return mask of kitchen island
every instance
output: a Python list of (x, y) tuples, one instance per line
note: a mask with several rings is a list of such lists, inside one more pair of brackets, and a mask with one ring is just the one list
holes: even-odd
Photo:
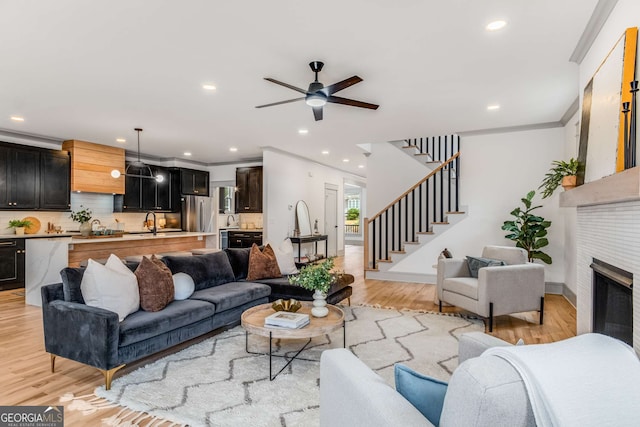
[(78, 234), (48, 235), (25, 235), (26, 244), (25, 275), (25, 303), (32, 305), (41, 306), (40, 288), (45, 285), (61, 282), (59, 271), (66, 266), (79, 267), (81, 262), (89, 258), (101, 260), (109, 257), (112, 253), (122, 258), (127, 256), (156, 254), (179, 251), (190, 251), (197, 248), (212, 247), (217, 247), (217, 233), (193, 232), (160, 232), (155, 235), (148, 233), (125, 234), (121, 237), (81, 238)]
[(160, 232), (155, 235), (151, 233), (131, 234), (126, 234), (120, 237), (84, 238), (74, 237), (68, 247), (68, 266), (73, 267), (78, 267), (82, 261), (89, 259), (107, 259), (111, 253), (121, 258), (137, 255), (146, 255), (180, 251), (190, 251), (194, 249), (208, 247), (216, 247), (215, 233), (191, 232), (170, 232), (164, 233)]

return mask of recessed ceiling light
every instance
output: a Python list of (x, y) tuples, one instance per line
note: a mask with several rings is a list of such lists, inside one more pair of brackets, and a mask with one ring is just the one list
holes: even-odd
[(117, 137), (116, 142), (121, 143), (125, 143), (126, 141), (126, 139), (122, 138), (118, 138)]
[(489, 110), (491, 111), (500, 109), (500, 105), (498, 104), (492, 104), (487, 106), (487, 110)]
[(24, 122), (25, 119), (23, 117), (17, 116), (10, 116), (11, 120), (18, 122)]
[(305, 135), (303, 134), (307, 134), (309, 133), (308, 129), (299, 129), (298, 132), (300, 134)]
[(342, 161), (345, 163), (348, 163), (350, 160), (348, 158), (344, 158)]
[(361, 164), (357, 166), (359, 167), (358, 168), (362, 169), (362, 168), (366, 167), (365, 166)]
[(183, 155), (186, 156), (190, 156), (193, 154), (190, 152), (184, 152)]
[(212, 91), (215, 90), (216, 90), (216, 86), (211, 84), (204, 84), (202, 85), (203, 89)]
[(324, 155), (328, 155), (329, 153), (329, 151), (327, 150), (323, 150), (321, 153)]
[(229, 150), (231, 152), (237, 152), (238, 150), (238, 148), (234, 147), (230, 147)]
[(488, 24), (487, 23), (486, 30), (489, 31), (495, 31), (499, 30), (503, 28), (507, 25), (506, 21), (502, 20), (495, 20), (497, 21), (493, 21)]

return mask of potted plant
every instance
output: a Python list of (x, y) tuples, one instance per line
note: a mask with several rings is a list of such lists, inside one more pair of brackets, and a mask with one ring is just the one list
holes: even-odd
[(80, 210), (76, 212), (72, 211), (70, 215), (71, 219), (76, 222), (80, 222), (80, 227), (79, 227), (81, 235), (85, 237), (91, 235), (91, 225), (89, 222), (92, 217), (92, 212), (89, 208), (84, 208), (83, 205), (80, 205)]
[(519, 207), (515, 208), (510, 214), (516, 219), (503, 222), (502, 230), (510, 232), (504, 237), (516, 242), (516, 246), (524, 249), (527, 251), (529, 262), (533, 262), (534, 259), (539, 259), (548, 265), (552, 263), (551, 257), (540, 249), (548, 245), (547, 232), (547, 228), (551, 226), (551, 221), (547, 221), (543, 218), (530, 213), (542, 206), (536, 206), (532, 207), (532, 200), (536, 191), (531, 191), (521, 200), (525, 207), (524, 210)]
[(25, 233), (25, 228), (31, 226), (32, 222), (28, 220), (24, 220), (14, 219), (9, 221), (8, 226), (10, 228), (14, 228), (16, 236), (17, 235), (24, 235)]
[(545, 176), (539, 189), (543, 189), (542, 196), (544, 198), (550, 197), (560, 184), (565, 190), (573, 188), (576, 186), (577, 174), (579, 167), (579, 163), (575, 158), (571, 158), (568, 162), (562, 161), (553, 161), (552, 166), (548, 173)]
[(302, 287), (305, 289), (314, 291), (314, 296), (313, 307), (311, 311), (314, 317), (325, 317), (328, 313), (326, 306), (326, 294), (335, 278), (331, 271), (334, 265), (334, 258), (330, 258), (323, 262), (314, 264), (310, 264), (302, 268), (298, 274), (289, 277), (289, 282)]

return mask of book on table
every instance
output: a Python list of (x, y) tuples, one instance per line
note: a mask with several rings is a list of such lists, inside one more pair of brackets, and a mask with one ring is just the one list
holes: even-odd
[(310, 319), (308, 314), (300, 313), (295, 313), (280, 311), (270, 315), (265, 318), (265, 326), (279, 327), (286, 328), (299, 328), (303, 327), (309, 323)]

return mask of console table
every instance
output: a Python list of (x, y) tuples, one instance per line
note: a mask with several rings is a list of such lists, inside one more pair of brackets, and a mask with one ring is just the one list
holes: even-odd
[(291, 242), (298, 245), (298, 262), (295, 264), (300, 264), (305, 265), (306, 263), (301, 263), (301, 248), (302, 244), (307, 243), (315, 243), (315, 253), (318, 254), (318, 242), (323, 241), (324, 243), (324, 255), (326, 259), (327, 253), (327, 235), (309, 235), (307, 236), (290, 237)]

